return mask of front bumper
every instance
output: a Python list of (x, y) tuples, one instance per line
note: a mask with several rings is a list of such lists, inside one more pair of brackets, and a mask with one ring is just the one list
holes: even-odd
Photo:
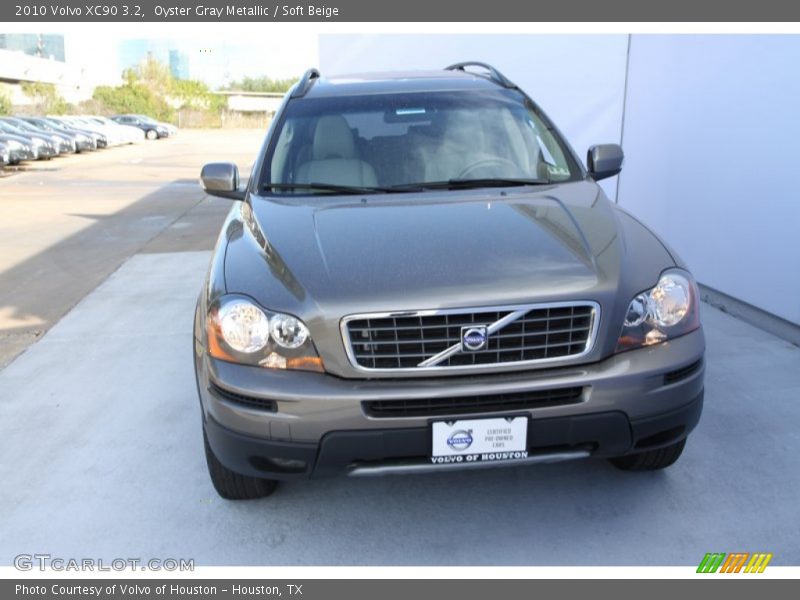
[(528, 449), (531, 456), (577, 453), (595, 456), (615, 456), (672, 444), (686, 436), (699, 421), (703, 401), (704, 341), (701, 329), (663, 344), (615, 355), (598, 363), (553, 369), (480, 376), (360, 380), (310, 373), (276, 371), (232, 364), (209, 358), (198, 342), (195, 354), (198, 382), (206, 432), (215, 455), (231, 470), (254, 476), (280, 479), (328, 475), (344, 471), (355, 473), (365, 465), (425, 464), (431, 450), (430, 423), (447, 416), (377, 417), (368, 415), (363, 403), (378, 400), (466, 397), (580, 386), (583, 391), (578, 402), (524, 410), (460, 413), (458, 419), (517, 414), (528, 414)]
[(44, 159), (53, 157), (58, 156), (58, 152), (54, 146), (50, 145), (43, 145), (38, 147), (38, 159)]
[(10, 163), (17, 163), (23, 161), (36, 160), (39, 154), (32, 150), (20, 149), (15, 149), (10, 152)]

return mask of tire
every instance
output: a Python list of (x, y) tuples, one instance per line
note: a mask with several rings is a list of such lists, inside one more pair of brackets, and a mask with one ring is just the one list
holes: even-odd
[(152, 130), (147, 130), (145, 135), (148, 140), (153, 140), (158, 139), (158, 133), (154, 130), (150, 129)]
[(619, 469), (626, 471), (650, 471), (664, 469), (676, 462), (681, 455), (686, 443), (686, 438), (681, 441), (669, 446), (648, 451), (609, 459), (612, 464)]
[(278, 482), (274, 480), (255, 478), (239, 474), (230, 470), (221, 463), (213, 453), (204, 429), (203, 433), (206, 459), (209, 473), (214, 488), (222, 498), (230, 500), (250, 500), (269, 496), (275, 491)]

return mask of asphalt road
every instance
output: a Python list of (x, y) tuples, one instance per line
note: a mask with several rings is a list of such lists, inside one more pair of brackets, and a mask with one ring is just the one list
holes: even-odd
[[(680, 462), (661, 473), (622, 473), (601, 460), (475, 472), (364, 479), (315, 480), (285, 484), (270, 498), (241, 504), (218, 499), (206, 474), (191, 357), (191, 313), (207, 264), (214, 233), (193, 234), (218, 225), (226, 206), (210, 209), (192, 186), (181, 186), (198, 167), (165, 150), (164, 162), (177, 161), (174, 167), (149, 166), (164, 176), (136, 192), (123, 190), (100, 164), (84, 185), (62, 186), (57, 201), (32, 195), (42, 210), (56, 210), (65, 235), (45, 231), (48, 240), (0, 272), (0, 311), (17, 292), (24, 302), (46, 305), (34, 267), (54, 269), (58, 254), (104, 253), (103, 234), (86, 235), (96, 224), (69, 231), (65, 214), (89, 209), (68, 207), (85, 202), (121, 227), (129, 221), (138, 241), (99, 266), (89, 281), (75, 282), (74, 307), (28, 310), (53, 320), (48, 332), (0, 372), (0, 564), (10, 564), (17, 553), (44, 553), (64, 557), (194, 558), (199, 565), (696, 565), (706, 552), (773, 552), (775, 565), (800, 564), (800, 476), (800, 349), (705, 305), (702, 310), (708, 340), (706, 408)], [(116, 209), (103, 203), (127, 192), (131, 196)], [(146, 228), (149, 206), (157, 213), (160, 227)], [(14, 282), (34, 286), (33, 291), (7, 288)], [(123, 182), (134, 172), (117, 164)], [(0, 188), (0, 207), (7, 203), (5, 181)], [(218, 148), (197, 148), (196, 160)], [(174, 201), (182, 206), (167, 214), (164, 208)], [(25, 313), (21, 303), (12, 314)]]

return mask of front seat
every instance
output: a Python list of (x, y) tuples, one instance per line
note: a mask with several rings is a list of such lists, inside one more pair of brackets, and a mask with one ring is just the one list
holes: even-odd
[(346, 120), (340, 116), (324, 116), (318, 120), (315, 130), (312, 148), (312, 159), (298, 167), (295, 183), (319, 183), (363, 187), (373, 187), (377, 185), (377, 178), (373, 167), (356, 156), (356, 150), (352, 132)]

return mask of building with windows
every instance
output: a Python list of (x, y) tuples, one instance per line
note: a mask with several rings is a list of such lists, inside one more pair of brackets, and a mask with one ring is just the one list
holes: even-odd
[(44, 59), (65, 62), (65, 51), (64, 36), (57, 34), (16, 34), (0, 33), (0, 50), (5, 50), (13, 52), (20, 52), (29, 56)]
[(174, 41), (162, 39), (133, 39), (122, 41), (119, 46), (119, 66), (121, 71), (135, 67), (149, 58), (168, 66), (173, 77), (180, 79), (190, 79), (190, 63), (188, 54), (176, 48)]
[(172, 48), (169, 52), (169, 66), (172, 76), (178, 79), (190, 79), (189, 70), (189, 59), (186, 53)]

